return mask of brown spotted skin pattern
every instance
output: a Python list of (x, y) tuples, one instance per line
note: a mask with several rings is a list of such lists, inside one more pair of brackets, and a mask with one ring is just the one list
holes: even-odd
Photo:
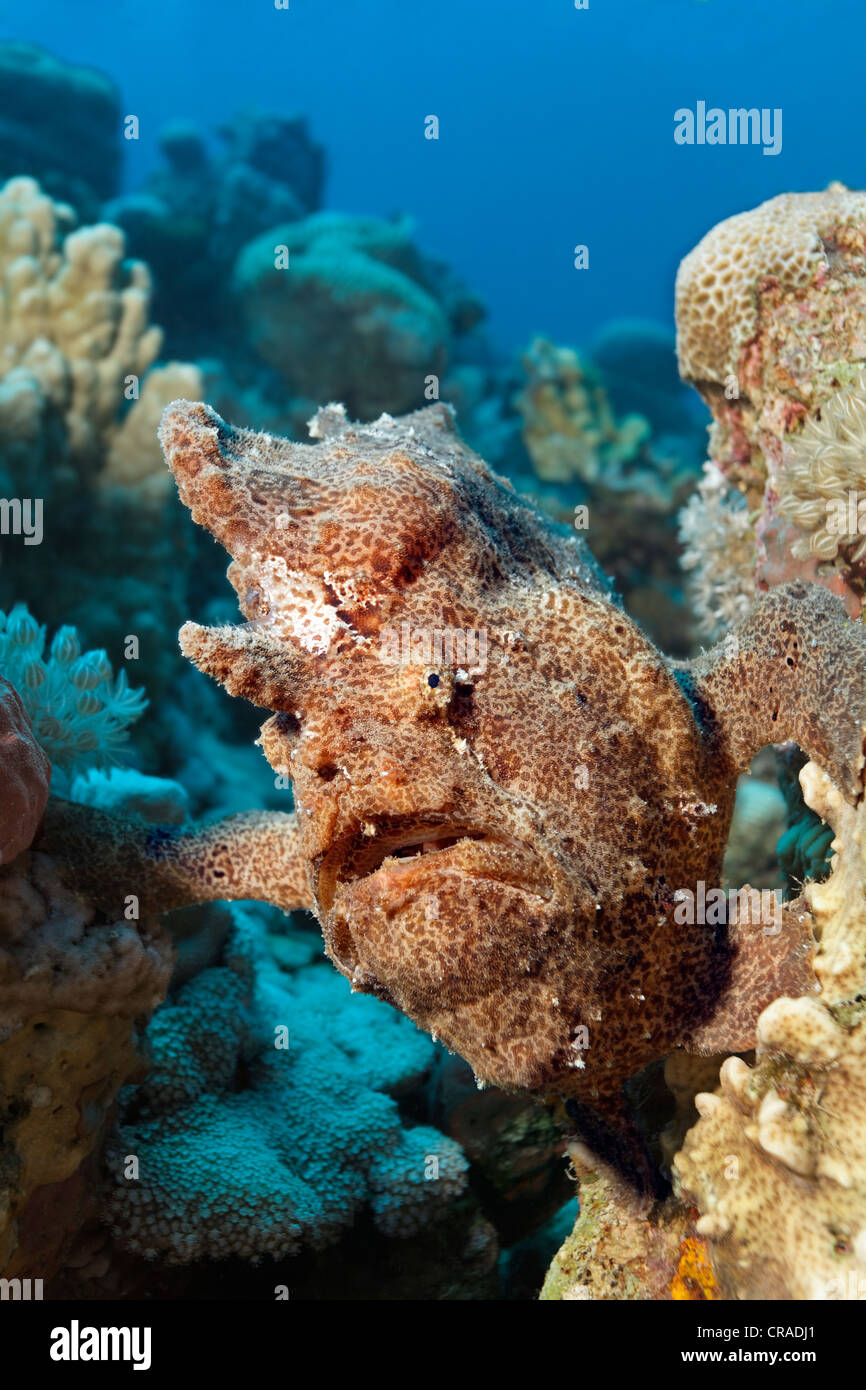
[[(468, 1060), (480, 1078), (501, 1086), (564, 1094), (612, 1115), (624, 1080), (644, 1063), (703, 1033), (716, 1045), (730, 1005), (737, 1047), (759, 1011), (749, 980), (763, 997), (804, 953), (803, 940), (728, 939), (723, 929), (674, 922), (675, 891), (718, 882), (738, 772), (764, 743), (795, 737), (854, 785), (854, 725), (863, 712), (864, 645), (830, 595), (800, 586), (758, 606), (738, 649), (711, 653), (693, 668), (671, 666), (613, 601), (580, 541), (553, 529), (462, 443), (444, 405), (366, 426), (349, 424), (338, 406), (319, 412), (311, 427), (316, 443), (297, 444), (230, 427), (205, 405), (176, 401), (165, 412), (160, 437), (184, 503), (234, 557), (229, 572), (247, 623), (231, 628), (183, 627), (180, 642), (188, 657), (232, 691), (273, 712), (262, 733), (270, 764), (292, 777), (300, 827), (300, 850), (330, 957), (357, 989), (386, 998)], [(384, 660), (382, 640), (405, 623), (412, 634), (448, 628), (486, 633), (487, 657), (466, 671), (456, 661)], [(814, 703), (828, 700), (827, 661), (841, 631), (848, 645), (845, 672), (829, 708), (841, 731), (841, 744)], [(784, 664), (797, 638), (799, 668)], [(768, 683), (773, 689), (774, 720), (764, 706)]]

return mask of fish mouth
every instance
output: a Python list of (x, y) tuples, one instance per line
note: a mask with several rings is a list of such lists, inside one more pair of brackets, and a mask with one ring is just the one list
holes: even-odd
[(562, 891), (554, 873), (532, 846), (506, 832), (504, 827), (478, 823), (460, 824), (450, 817), (434, 824), (414, 822), (375, 828), (368, 823), (342, 844), (333, 846), (320, 866), (316, 895), (328, 956), (355, 988), (387, 1000), (417, 1020), (426, 1016), (442, 989), (448, 951), (461, 939), (477, 965), (450, 981), (449, 990), (476, 995), (500, 947), (498, 924), (506, 919), (535, 924), (549, 919)]
[(550, 896), (534, 856), (520, 840), (487, 826), (449, 822), (420, 824), (416, 821), (409, 825), (359, 828), (326, 854), (319, 868), (317, 895), (323, 913), (329, 913), (338, 897), (348, 890), (370, 885), (379, 875), (383, 889), (390, 886), (407, 890), (414, 879), (428, 879), (431, 872), (458, 872), (472, 877), (489, 878), (544, 898)]

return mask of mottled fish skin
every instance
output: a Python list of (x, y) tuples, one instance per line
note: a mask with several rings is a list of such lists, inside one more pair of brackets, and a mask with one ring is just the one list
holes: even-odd
[[(718, 885), (738, 774), (762, 745), (793, 736), (854, 795), (860, 780), (865, 638), (827, 592), (795, 584), (762, 599), (739, 636), (692, 665), (669, 663), (616, 603), (582, 542), (548, 523), (462, 442), (446, 405), (358, 426), (332, 405), (310, 422), (314, 444), (299, 444), (228, 426), (207, 405), (178, 401), (165, 411), (160, 436), (183, 501), (233, 556), (228, 572), (246, 622), (236, 628), (183, 627), (179, 641), (188, 658), (235, 693), (274, 713), (263, 727), (262, 746), (273, 767), (292, 776), (308, 890), (331, 960), (356, 988), (388, 1000), (467, 1059), (484, 1082), (575, 1098), (613, 1117), (626, 1077), (679, 1046), (747, 1046), (759, 1009), (779, 992), (811, 988), (809, 925), (789, 920), (778, 935), (676, 923), (676, 892)], [(435, 649), (433, 633), (475, 634), (475, 649)]]

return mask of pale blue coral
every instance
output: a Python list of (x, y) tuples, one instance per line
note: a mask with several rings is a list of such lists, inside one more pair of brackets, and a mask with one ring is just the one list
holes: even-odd
[[(376, 1000), (350, 994), (347, 984), (322, 962), (283, 973), (268, 948), (267, 921), (255, 910), (235, 905), (223, 965), (204, 971), (156, 1013), (148, 1031), (153, 1063), (149, 1076), (126, 1102), (126, 1118), (108, 1145), (106, 1219), (120, 1243), (136, 1253), (175, 1264), (200, 1259), (281, 1257), (334, 1243), (363, 1210), (383, 1235), (406, 1237), (450, 1213), (466, 1187), (468, 1164), (458, 1145), (431, 1127), (405, 1128), (394, 1095), (422, 1075), (433, 1059), (434, 1045), (407, 1020)], [(125, 1176), (132, 1154), (140, 1161), (138, 1179)], [(280, 1029), (288, 1029), (288, 1047), (275, 1046)]]
[(0, 611), (0, 673), (18, 690), (33, 727), (35, 736), (56, 769), (70, 776), (90, 768), (110, 766), (128, 739), (128, 727), (142, 714), (147, 702), (142, 690), (130, 688), (125, 671), (116, 676), (104, 650), (83, 651), (75, 628), (67, 625), (57, 630), (46, 654), (46, 629), (37, 622), (24, 603), (17, 603), (7, 614)]

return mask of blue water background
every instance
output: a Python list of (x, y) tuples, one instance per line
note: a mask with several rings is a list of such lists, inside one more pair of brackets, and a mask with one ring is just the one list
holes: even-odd
[[(157, 159), (156, 134), (163, 122), (182, 116), (214, 128), (236, 109), (251, 106), (306, 114), (330, 158), (326, 205), (357, 213), (411, 212), (423, 247), (453, 264), (489, 306), (491, 330), (501, 347), (511, 351), (539, 331), (561, 342), (586, 343), (603, 320), (629, 313), (672, 322), (674, 274), (680, 257), (718, 220), (782, 191), (821, 188), (834, 178), (859, 187), (866, 181), (866, 86), (862, 77), (866, 11), (863, 0), (594, 0), (581, 12), (569, 0), (292, 0), (286, 12), (268, 0), (1, 0), (0, 35), (38, 40), (60, 56), (107, 70), (121, 86), (125, 111), (139, 115), (142, 138), (126, 145), (126, 185), (134, 188)], [(758, 147), (679, 147), (673, 142), (674, 110), (701, 101), (720, 106), (783, 108), (783, 149), (775, 158)], [(579, 242), (590, 247), (590, 270), (575, 271), (571, 249)], [(440, 140), (423, 139), (424, 116), (439, 116)]]

